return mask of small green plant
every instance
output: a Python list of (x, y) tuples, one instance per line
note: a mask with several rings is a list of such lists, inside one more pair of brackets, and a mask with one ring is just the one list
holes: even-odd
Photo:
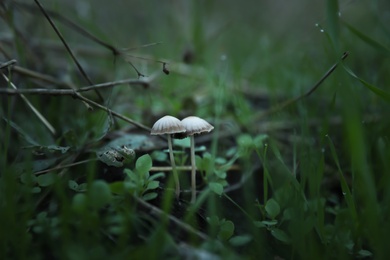
[(211, 191), (212, 191), (218, 195), (222, 195), (224, 188), (228, 186), (227, 177), (227, 172), (232, 165), (237, 160), (238, 156), (237, 154), (233, 156), (229, 161), (224, 158), (220, 157), (215, 158), (208, 152), (204, 152), (202, 156), (196, 156), (196, 163), (198, 171), (200, 171), (203, 181), (207, 184)]
[(211, 228), (212, 232), (216, 238), (217, 238), (222, 241), (226, 241), (228, 240), (233, 236), (235, 227), (233, 222), (229, 220), (223, 219), (219, 219), (217, 216), (207, 217), (207, 221)]
[(154, 191), (159, 187), (160, 183), (157, 179), (160, 178), (165, 177), (165, 174), (161, 172), (151, 175), (149, 172), (152, 167), (152, 160), (149, 154), (145, 154), (137, 159), (135, 166), (133, 170), (126, 168), (124, 172), (126, 176), (124, 181), (117, 182), (110, 184), (112, 192), (119, 194), (129, 193), (141, 198), (145, 200), (151, 200), (157, 197), (158, 193)]

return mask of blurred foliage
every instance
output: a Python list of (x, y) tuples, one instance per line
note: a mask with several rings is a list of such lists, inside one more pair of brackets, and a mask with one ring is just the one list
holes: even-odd
[[(368, 1), (302, 0), (291, 3), (283, 1), (150, 1), (15, 1), (5, 0), (0, 5), (0, 64), (15, 59), (16, 63), (1, 69), (0, 82), (0, 233), (0, 259), (104, 259), (159, 259), (163, 258), (204, 259), (384, 259), (388, 256), (387, 238), (390, 198), (390, 161), (389, 70), (390, 30), (389, 2), (382, 0)], [(189, 168), (179, 169), (183, 190), (180, 200), (175, 199), (164, 138), (149, 135), (147, 128), (166, 113), (181, 118), (191, 115), (203, 117), (216, 127), (210, 134), (197, 137), (198, 200), (189, 204)], [(78, 92), (93, 103), (86, 103), (77, 96), (43, 94), (7, 95), (4, 89), (13, 89), (12, 83), (20, 90), (78, 88), (90, 85), (36, 3), (41, 4), (58, 28), (82, 68), (94, 84), (127, 79), (143, 79), (142, 83), (113, 86), (99, 89), (103, 102), (94, 91)], [(306, 93), (332, 65), (339, 62), (338, 67), (314, 92), (289, 106), (268, 114), (264, 112)], [(174, 141), (178, 169), (189, 164), (188, 139)], [(37, 111), (53, 126), (55, 132), (37, 115)], [(349, 52), (348, 58), (340, 62), (343, 52)]]

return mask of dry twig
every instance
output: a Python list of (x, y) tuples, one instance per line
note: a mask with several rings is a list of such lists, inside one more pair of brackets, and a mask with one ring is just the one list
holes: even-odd
[[(44, 125), (50, 132), (53, 135), (55, 135), (56, 131), (55, 129), (41, 113), (34, 107), (31, 103), (23, 94), (19, 94), (20, 96), (27, 105), (33, 112)], [(4, 78), (14, 90), (18, 90), (16, 86), (11, 82), (7, 76), (2, 73), (1, 73)]]
[(292, 99), (286, 101), (261, 113), (256, 116), (255, 116), (254, 120), (258, 120), (263, 118), (280, 111), (287, 107), (308, 96), (314, 92), (322, 83), (336, 68), (339, 64), (341, 62), (347, 58), (349, 54), (348, 52), (344, 52), (344, 53), (339, 61), (332, 66), (321, 78), (318, 82), (305, 93), (299, 96)]

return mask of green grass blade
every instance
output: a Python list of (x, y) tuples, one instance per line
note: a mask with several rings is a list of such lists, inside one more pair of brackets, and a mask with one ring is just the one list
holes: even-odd
[(373, 39), (365, 34), (361, 32), (349, 24), (344, 21), (343, 20), (343, 25), (351, 32), (363, 41), (372, 47), (377, 50), (377, 51), (390, 56), (390, 49), (378, 42)]
[(351, 69), (350, 69), (344, 65), (343, 67), (347, 72), (349, 74), (354, 78), (361, 82), (364, 86), (386, 101), (389, 102), (390, 102), (390, 93), (387, 92), (371, 84), (360, 78), (354, 73), (353, 73)]
[(339, 37), (340, 33), (339, 22), (339, 7), (338, 0), (328, 0), (327, 3), (327, 20), (329, 28), (329, 34), (336, 52), (337, 53), (338, 53), (339, 47)]
[(326, 137), (328, 138), (330, 150), (335, 163), (337, 167), (340, 180), (341, 187), (344, 197), (345, 195), (346, 202), (350, 211), (350, 213), (356, 224), (358, 219), (358, 218), (355, 204), (353, 199), (352, 194), (344, 177), (344, 175), (339, 162), (336, 150), (332, 141), (330, 137), (327, 135)]

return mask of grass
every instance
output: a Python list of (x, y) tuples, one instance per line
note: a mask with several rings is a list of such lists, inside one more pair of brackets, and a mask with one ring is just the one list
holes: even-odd
[[(220, 259), (385, 259), (389, 251), (386, 247), (390, 196), (387, 186), (390, 181), (389, 104), (389, 36), (385, 11), (388, 4), (383, 1), (364, 2), (310, 1), (300, 0), (295, 5), (249, 1), (240, 5), (233, 1), (217, 2), (199, 1), (156, 4), (150, 1), (135, 3), (78, 2), (71, 6), (63, 1), (37, 1), (27, 4), (9, 1), (1, 7), (0, 62), (11, 62), (0, 70), (9, 80), (1, 75), (0, 170), (0, 258), (101, 259), (213, 258)], [(212, 123), (215, 128), (210, 134), (196, 137), (196, 155), (198, 193), (196, 203), (190, 203), (190, 169), (189, 148), (189, 140), (175, 140), (174, 152), (183, 190), (179, 201), (175, 199), (173, 179), (165, 139), (150, 135), (148, 130), (156, 120), (167, 114), (180, 118), (195, 114)], [(57, 89), (79, 89), (86, 86), (131, 78), (145, 80), (68, 95), (53, 95)], [(26, 100), (54, 127), (55, 135), (48, 129), (48, 124), (38, 117)], [(24, 93), (25, 100), (13, 92), (41, 89), (39, 94)], [(339, 65), (315, 88), (316, 84), (335, 63)], [(43, 13), (48, 15), (58, 30), (57, 34)], [(59, 40), (59, 31), (70, 51)], [(340, 60), (344, 52), (349, 52), (348, 58)]]

